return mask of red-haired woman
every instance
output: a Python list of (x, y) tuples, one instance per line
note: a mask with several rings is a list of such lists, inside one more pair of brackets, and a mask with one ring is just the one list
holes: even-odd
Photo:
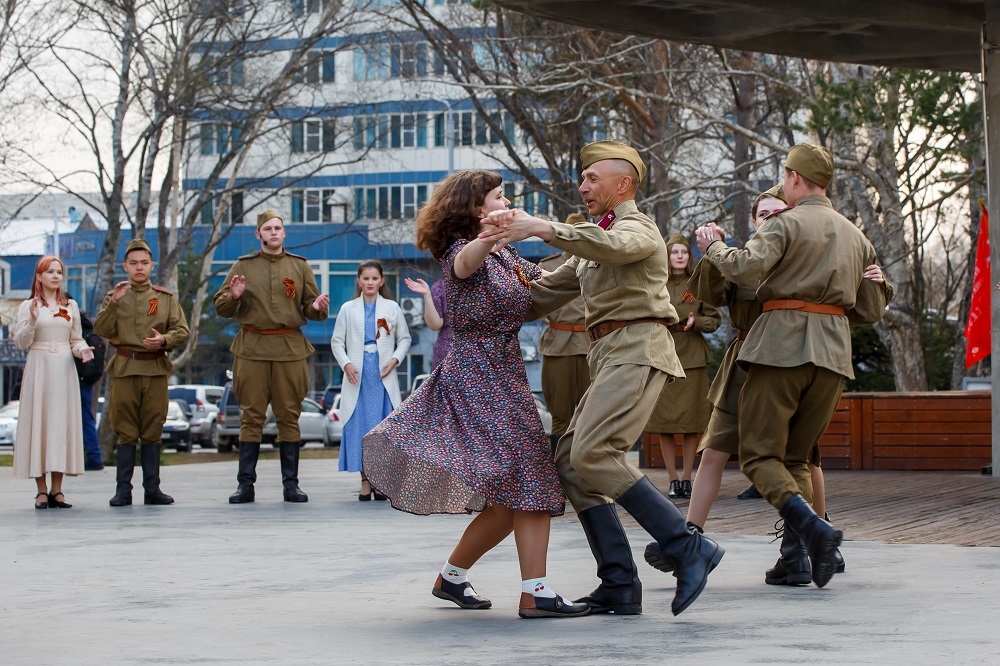
[[(54, 256), (44, 256), (36, 265), (30, 298), (20, 305), (14, 331), (14, 340), (18, 349), (29, 349), (21, 386), (17, 432), (14, 447), (14, 474), (20, 478), (33, 478), (36, 483), (35, 509), (70, 508), (62, 491), (63, 475), (80, 475), (84, 469), (84, 459), (81, 406), (78, 376), (73, 357), (78, 357), (84, 362), (93, 362), (93, 349), (83, 340), (79, 310), (75, 301), (66, 297), (62, 289), (64, 265)], [(47, 485), (46, 474), (50, 475), (51, 483)]]
[(546, 560), (551, 516), (563, 514), (564, 498), (546, 436), (536, 410), (521, 356), (518, 333), (530, 306), (529, 281), (541, 276), (541, 270), (504, 244), (478, 240), (482, 218), (509, 207), (498, 173), (470, 169), (451, 175), (438, 185), (416, 220), (418, 247), (441, 261), (454, 337), (452, 350), (423, 383), (401, 406), (364, 438), (363, 466), (373, 485), (387, 495), (395, 508), (417, 514), (481, 512), (469, 525), (435, 581), (432, 594), (468, 609), (490, 608), (492, 602), (478, 595), (466, 578), (469, 570), (482, 556), (514, 532), (522, 579), (519, 615), (526, 618), (586, 616), (590, 606), (568, 601), (554, 593), (546, 582)]

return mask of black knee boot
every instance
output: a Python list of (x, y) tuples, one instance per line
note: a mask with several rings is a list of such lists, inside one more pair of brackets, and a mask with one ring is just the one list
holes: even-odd
[(148, 505), (168, 505), (174, 503), (174, 499), (160, 490), (160, 478), (159, 474), (160, 466), (160, 444), (141, 444), (141, 451), (140, 455), (143, 473), (144, 503)]
[(580, 512), (579, 518), (597, 563), (597, 573), (602, 583), (587, 596), (578, 599), (573, 603), (585, 603), (589, 605), (592, 613), (610, 613), (628, 615), (641, 613), (642, 587), (628, 541), (613, 504), (603, 504)]
[(136, 444), (117, 444), (117, 453), (116, 494), (109, 502), (110, 506), (117, 507), (132, 505), (132, 491), (133, 487), (131, 482), (134, 471), (136, 448)]
[(818, 516), (799, 493), (789, 498), (779, 510), (780, 515), (785, 519), (786, 530), (789, 526), (802, 537), (807, 550), (810, 562), (813, 582), (819, 587), (825, 586), (831, 579), (836, 568), (835, 553), (842, 541), (842, 532), (836, 529)]
[(647, 546), (645, 558), (654, 568), (661, 568), (658, 564), (669, 564), (678, 582), (672, 605), (673, 614), (678, 615), (691, 605), (704, 589), (710, 572), (718, 565), (726, 551), (698, 532), (689, 530), (683, 516), (674, 504), (661, 493), (647, 477), (643, 477), (616, 501), (656, 540)]
[[(838, 546), (834, 554), (835, 566), (835, 573), (844, 573), (846, 570), (846, 563)], [(829, 514), (825, 512), (824, 516), (824, 520), (829, 523), (830, 519)]]
[(308, 502), (308, 496), (299, 489), (298, 482), (299, 442), (280, 442), (280, 462), (281, 468), (284, 500), (290, 502)]
[(811, 569), (808, 554), (804, 543), (791, 527), (786, 523), (783, 529), (782, 539), (779, 550), (780, 554), (776, 564), (765, 572), (765, 583), (772, 585), (808, 585), (811, 581)]
[(229, 503), (234, 504), (255, 502), (254, 484), (256, 480), (256, 466), (259, 456), (260, 442), (239, 442), (239, 463), (237, 476), (238, 486), (236, 492), (229, 497)]

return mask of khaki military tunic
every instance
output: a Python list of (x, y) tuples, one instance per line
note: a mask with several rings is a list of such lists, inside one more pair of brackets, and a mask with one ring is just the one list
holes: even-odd
[[(108, 361), (106, 371), (111, 380), (108, 410), (110, 423), (119, 444), (160, 443), (168, 405), (167, 380), (173, 366), (166, 354), (153, 359), (127, 358), (116, 353)], [(171, 350), (181, 346), (188, 340), (190, 334), (185, 315), (175, 295), (167, 290), (147, 283), (143, 284), (131, 283), (131, 289), (115, 303), (110, 292), (105, 298), (94, 322), (94, 331), (117, 349), (145, 354), (152, 351), (143, 346), (142, 340), (151, 336), (153, 328), (165, 337), (164, 350)]]
[[(565, 492), (578, 512), (617, 499), (644, 475), (626, 460), (626, 454), (641, 434), (664, 384), (672, 377), (685, 376), (668, 329), (659, 323), (643, 322), (623, 327), (592, 343), (588, 358), (592, 381), (557, 448), (556, 461)], [(533, 306), (528, 318), (538, 318), (582, 295), (585, 303), (587, 328), (605, 322), (657, 317), (676, 324), (678, 318), (667, 291), (668, 268), (665, 244), (652, 220), (638, 210), (634, 201), (625, 201), (614, 208), (615, 220), (607, 230), (588, 223), (573, 225), (551, 222), (555, 237), (548, 243), (575, 256), (555, 271), (532, 283)]]
[[(315, 311), (312, 306), (319, 294), (314, 274), (305, 258), (285, 252), (277, 256), (258, 252), (238, 258), (213, 300), (218, 316), (234, 318), (242, 325), (230, 348), (235, 357), (233, 369), (233, 389), (243, 411), (240, 434), (240, 441), (260, 442), (268, 404), (272, 406), (278, 428), (278, 442), (296, 442), (300, 440), (298, 421), (302, 401), (309, 389), (307, 358), (315, 351), (300, 329), (308, 320), (325, 321), (329, 310)], [(239, 299), (233, 299), (229, 288), (234, 275), (246, 276), (245, 290)]]
[[(703, 334), (717, 330), (721, 322), (721, 315), (715, 307), (696, 298), (689, 288), (688, 275), (672, 275), (667, 283), (671, 301), (677, 311), (679, 322), (670, 329), (677, 353), (685, 372), (686, 378), (667, 384), (662, 391), (646, 430), (655, 433), (703, 433), (708, 424), (711, 411), (708, 395), (709, 387), (707, 365), (711, 360), (711, 350)], [(691, 330), (683, 330), (690, 314), (695, 316)]]
[[(876, 261), (873, 247), (855, 226), (834, 210), (827, 196), (812, 195), (801, 198), (796, 205), (769, 218), (742, 250), (714, 243), (706, 251), (706, 259), (716, 266), (727, 280), (739, 284), (760, 284), (755, 293), (759, 300), (794, 299), (818, 304), (839, 305), (852, 312), (852, 317), (790, 310), (775, 310), (763, 313), (752, 326), (737, 359), (748, 368), (739, 406), (740, 458), (742, 470), (773, 505), (780, 508), (793, 494), (802, 494), (807, 501), (812, 501), (812, 487), (807, 465), (811, 449), (827, 427), (839, 401), (844, 377), (853, 378), (849, 325), (850, 321), (876, 321), (884, 311), (886, 290), (863, 284), (863, 269)], [(859, 302), (859, 294), (873, 296), (871, 302)]]
[[(572, 415), (590, 384), (589, 368), (587, 363), (590, 341), (586, 329), (585, 301), (579, 296), (551, 313), (545, 318), (547, 325), (541, 336), (538, 347), (539, 352), (542, 356), (542, 390), (546, 405), (552, 417), (552, 436), (561, 436), (568, 428)], [(542, 259), (538, 265), (547, 272), (553, 272), (570, 258), (568, 254), (563, 253)], [(582, 330), (564, 330), (568, 327), (574, 327)], [(552, 328), (553, 324), (561, 328)]]

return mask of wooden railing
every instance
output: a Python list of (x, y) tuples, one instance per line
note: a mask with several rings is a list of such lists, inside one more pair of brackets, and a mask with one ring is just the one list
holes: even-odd
[[(819, 442), (824, 467), (829, 469), (922, 470), (978, 470), (992, 463), (991, 432), (991, 395), (989, 391), (953, 391), (917, 393), (845, 393), (827, 430)], [(648, 446), (649, 435), (644, 435), (640, 464), (645, 467), (663, 467), (663, 460), (658, 445)]]

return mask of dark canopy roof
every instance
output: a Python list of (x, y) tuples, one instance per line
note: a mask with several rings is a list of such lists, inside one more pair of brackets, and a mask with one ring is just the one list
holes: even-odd
[(593, 28), (735, 49), (851, 63), (959, 71), (980, 71), (981, 26), (985, 18), (984, 0), (497, 0), (500, 5), (532, 15)]

